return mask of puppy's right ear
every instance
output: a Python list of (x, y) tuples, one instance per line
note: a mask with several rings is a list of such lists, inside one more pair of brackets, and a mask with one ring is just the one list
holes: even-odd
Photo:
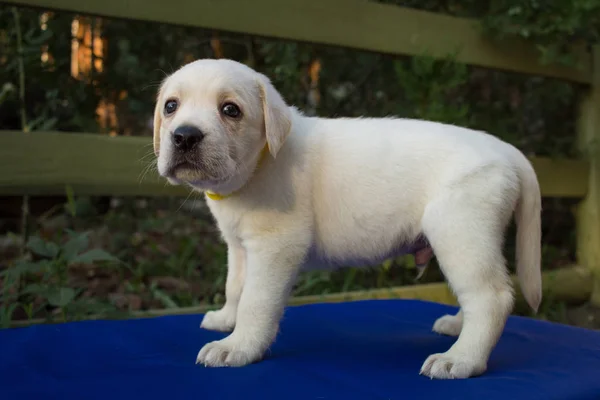
[(154, 152), (157, 157), (159, 156), (160, 144), (160, 136), (162, 121), (162, 114), (163, 104), (162, 106), (161, 101), (162, 85), (158, 93), (155, 107), (154, 111), (153, 130), (153, 140)]

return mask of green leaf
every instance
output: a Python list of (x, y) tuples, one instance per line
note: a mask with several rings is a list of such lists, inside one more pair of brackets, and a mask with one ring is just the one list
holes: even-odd
[(76, 215), (77, 208), (74, 196), (74, 192), (72, 187), (71, 185), (67, 185), (65, 189), (66, 190), (67, 202), (65, 206), (65, 207), (72, 217), (75, 217)]
[(49, 117), (44, 113), (36, 118), (29, 121), (28, 123), (28, 127), (30, 131), (37, 130), (49, 130), (53, 129), (58, 121), (57, 117)]
[(92, 298), (78, 298), (73, 301), (69, 306), (69, 312), (70, 316), (76, 316), (75, 319), (79, 316), (83, 317), (88, 315), (105, 316), (109, 316), (114, 313), (118, 312), (117, 307), (108, 302), (104, 302), (96, 300)]
[(16, 92), (16, 88), (13, 84), (9, 82), (10, 83), (5, 83), (0, 90), (0, 104), (11, 95), (15, 94)]
[(19, 276), (28, 273), (42, 272), (48, 268), (50, 264), (47, 260), (43, 260), (36, 262), (20, 261), (0, 272), (0, 276), (12, 275), (13, 276)]
[(166, 309), (167, 308), (178, 308), (178, 306), (176, 302), (167, 294), (163, 291), (157, 288), (152, 288), (152, 293), (154, 297), (158, 300), (162, 302)]
[(12, 316), (14, 312), (19, 305), (18, 303), (13, 303), (6, 306), (0, 306), (0, 327), (5, 328), (9, 327), (12, 320)]
[(358, 270), (358, 268), (350, 268), (350, 269), (346, 274), (342, 289), (342, 292), (345, 292), (349, 291), (355, 281)]
[(76, 291), (71, 288), (54, 288), (49, 291), (47, 299), (50, 305), (57, 307), (63, 307), (67, 305), (74, 299), (76, 295)]
[(49, 241), (45, 241), (39, 237), (33, 236), (27, 241), (27, 248), (36, 254), (40, 256), (49, 258), (53, 258), (57, 256), (59, 252), (59, 247), (54, 243)]
[(392, 259), (386, 259), (382, 264), (382, 269), (386, 271), (390, 269), (394, 260)]
[(28, 45), (33, 46), (38, 46), (45, 43), (46, 42), (53, 36), (53, 32), (50, 30), (44, 30), (36, 37), (32, 34), (28, 35), (27, 34), (25, 38), (26, 40)]
[(28, 304), (23, 304), (23, 306), (22, 307), (26, 314), (28, 319), (30, 320), (32, 319), (34, 314), (34, 309), (33, 311), (34, 304), (32, 303), (26, 303)]
[(92, 249), (76, 256), (70, 260), (70, 264), (77, 263), (81, 263), (88, 264), (96, 262), (105, 261), (116, 262), (120, 261), (115, 257), (102, 249)]
[(58, 118), (54, 117), (51, 117), (46, 119), (35, 129), (43, 131), (47, 131), (51, 130), (55, 128), (58, 122)]
[(62, 251), (64, 257), (67, 262), (71, 262), (77, 255), (86, 249), (89, 245), (89, 232), (84, 232), (82, 233), (76, 233), (70, 234), (70, 238), (64, 246)]
[(47, 298), (49, 293), (50, 293), (51, 289), (44, 285), (33, 283), (25, 286), (22, 290), (22, 294), (29, 294), (43, 296), (41, 297)]

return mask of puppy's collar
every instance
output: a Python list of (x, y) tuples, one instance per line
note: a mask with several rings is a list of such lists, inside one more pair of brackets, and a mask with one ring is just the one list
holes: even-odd
[[(235, 191), (231, 193), (226, 195), (222, 195), (211, 191), (206, 191), (205, 193), (207, 197), (211, 199), (212, 200), (219, 201), (235, 195), (238, 191)], [(269, 152), (269, 148), (267, 143), (261, 151), (261, 154), (260, 154), (257, 166), (257, 168), (261, 165), (264, 160)]]

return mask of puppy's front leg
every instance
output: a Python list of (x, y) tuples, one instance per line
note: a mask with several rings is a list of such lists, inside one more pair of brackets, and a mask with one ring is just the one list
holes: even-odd
[(224, 339), (206, 344), (198, 353), (197, 362), (210, 366), (243, 366), (259, 360), (274, 340), (278, 330), (279, 322), (301, 262), (305, 254), (306, 250), (304, 246), (299, 246), (293, 241), (276, 239), (252, 241), (246, 248), (247, 256), (246, 277), (237, 312), (237, 318), (234, 330), (229, 336)]
[(232, 331), (235, 325), (238, 306), (245, 280), (246, 258), (246, 252), (239, 242), (233, 241), (227, 241), (228, 251), (228, 266), (225, 293), (226, 299), (224, 306), (220, 310), (207, 312), (202, 321), (200, 327), (205, 329), (226, 332)]

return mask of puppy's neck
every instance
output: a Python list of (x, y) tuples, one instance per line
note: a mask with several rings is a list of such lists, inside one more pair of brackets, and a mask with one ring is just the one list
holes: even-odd
[(252, 178), (252, 173), (259, 168), (269, 154), (268, 144), (265, 144), (261, 151), (250, 161), (250, 165), (255, 165), (255, 169), (247, 169), (248, 173), (243, 173), (240, 171), (225, 188), (222, 188), (218, 191), (206, 190), (205, 193), (208, 198), (215, 201), (219, 201), (225, 199), (234, 195), (244, 188)]

